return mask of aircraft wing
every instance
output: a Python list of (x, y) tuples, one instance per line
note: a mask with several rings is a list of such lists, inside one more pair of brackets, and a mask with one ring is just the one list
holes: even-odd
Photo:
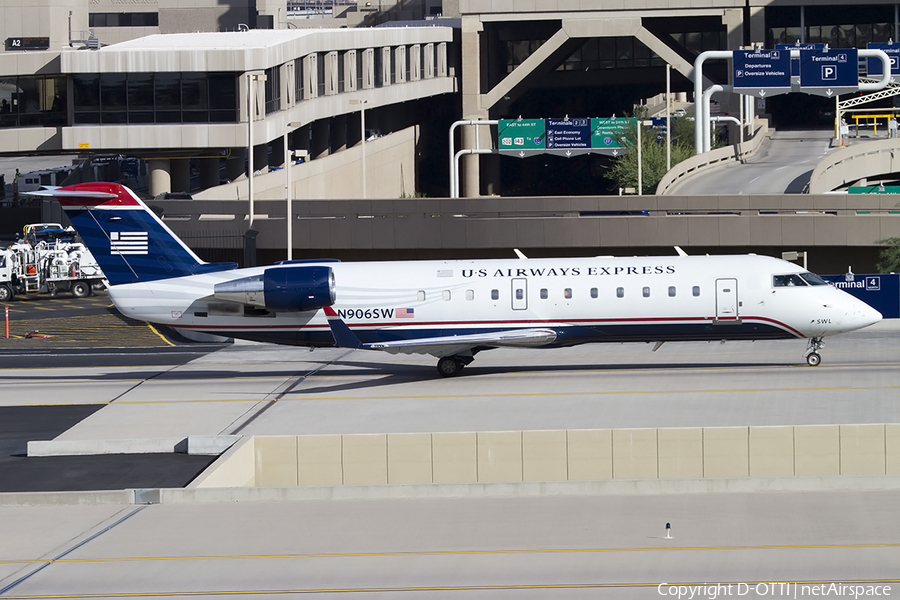
[(485, 333), (399, 340), (362, 344), (357, 337), (331, 307), (324, 307), (324, 311), (338, 347), (344, 347), (379, 350), (395, 354), (428, 354), (440, 357), (455, 355), (479, 346), (498, 347), (537, 347), (554, 342), (557, 337), (555, 330), (544, 328), (514, 329)]
[(478, 346), (503, 347), (537, 347), (554, 342), (557, 336), (555, 331), (548, 329), (514, 329), (496, 332), (453, 336), (434, 337), (363, 344), (363, 348), (379, 350), (394, 354), (430, 354), (436, 356), (452, 356)]

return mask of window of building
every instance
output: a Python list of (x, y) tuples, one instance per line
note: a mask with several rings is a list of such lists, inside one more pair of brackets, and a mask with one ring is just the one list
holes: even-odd
[(542, 288), (540, 291), (540, 298), (543, 299), (547, 299), (548, 297), (548, 291), (546, 288)]
[(28, 76), (12, 77), (0, 77), (0, 127), (29, 127), (63, 125), (68, 125), (66, 101), (67, 95), (66, 76)]
[(134, 123), (237, 123), (237, 75), (233, 73), (209, 73), (189, 72), (178, 73), (78, 74), (71, 75), (74, 95), (74, 124)]
[(695, 297), (699, 297), (700, 295), (700, 287), (698, 286), (693, 286), (692, 289), (692, 295)]
[(599, 294), (598, 288), (594, 287), (595, 288), (591, 288), (590, 293), (591, 298), (595, 299), (598, 298)]
[(499, 290), (495, 289), (494, 288), (491, 292), (491, 299), (494, 300), (498, 300), (499, 298)]
[(643, 287), (642, 292), (643, 297), (646, 297), (644, 298), (650, 297), (650, 288), (648, 287)]
[[(265, 70), (266, 77), (265, 84), (265, 107), (266, 115), (275, 112), (281, 109), (281, 96), (280, 73), (280, 67), (273, 67)], [(324, 79), (322, 84), (324, 86)]]
[(676, 287), (674, 286), (669, 286), (668, 289), (668, 293), (669, 297), (675, 297), (676, 295)]
[(89, 27), (93, 28), (114, 27), (158, 27), (159, 23), (158, 18), (158, 13), (152, 12), (148, 13), (89, 13)]
[(625, 295), (625, 291), (623, 287), (618, 287), (616, 290), (616, 296), (619, 298), (623, 298)]

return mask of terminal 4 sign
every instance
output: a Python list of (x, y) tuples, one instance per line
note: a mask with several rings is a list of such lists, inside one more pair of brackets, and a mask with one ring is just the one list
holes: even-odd
[[(867, 44), (867, 49), (874, 49), (884, 51), (890, 59), (891, 65), (891, 75), (900, 75), (900, 44), (891, 43), (879, 43), (871, 42)], [(867, 58), (867, 74), (870, 76), (876, 75), (881, 76), (884, 70), (882, 61), (874, 57)]]
[(804, 92), (829, 97), (850, 92), (856, 92), (859, 88), (859, 77), (858, 54), (857, 49), (830, 49), (828, 50), (800, 50), (800, 85)]
[(498, 129), (499, 152), (504, 153), (511, 153), (523, 158), (530, 155), (547, 153), (568, 156), (590, 153), (607, 154), (617, 156), (628, 151), (625, 139), (628, 129), (635, 126), (636, 118), (572, 118), (563, 118), (499, 120)]
[(760, 50), (739, 50), (733, 52), (733, 88), (735, 92), (763, 96), (789, 93), (791, 89), (791, 59), (789, 50)]

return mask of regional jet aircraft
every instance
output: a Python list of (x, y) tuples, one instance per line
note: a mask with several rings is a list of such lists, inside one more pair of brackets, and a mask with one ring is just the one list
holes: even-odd
[(564, 258), (483, 260), (344, 263), (332, 260), (283, 261), (272, 266), (238, 269), (235, 263), (204, 263), (129, 189), (113, 183), (89, 183), (39, 193), (57, 198), (110, 281), (109, 295), (123, 315), (181, 330), (252, 340), (313, 347), (333, 346), (435, 356), (440, 376), (455, 376), (481, 351), (499, 347), (550, 348), (597, 342), (656, 342), (696, 340), (744, 340), (807, 338), (806, 362), (817, 366), (824, 337), (856, 330), (882, 320), (880, 312), (792, 263), (757, 255), (707, 256)]

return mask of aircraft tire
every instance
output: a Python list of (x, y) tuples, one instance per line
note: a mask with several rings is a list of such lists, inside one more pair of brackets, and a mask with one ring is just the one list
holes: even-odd
[(14, 296), (12, 289), (9, 285), (5, 284), (0, 284), (0, 302), (6, 302), (12, 300)]
[(86, 297), (90, 295), (91, 289), (87, 282), (83, 281), (77, 281), (72, 284), (71, 291), (72, 295), (76, 298), (82, 298)]
[(458, 375), (461, 371), (464, 365), (462, 362), (452, 357), (444, 357), (439, 360), (437, 366), (438, 373), (443, 377), (452, 377)]
[(821, 357), (817, 352), (813, 352), (806, 356), (808, 365), (813, 367), (818, 366), (821, 362)]

